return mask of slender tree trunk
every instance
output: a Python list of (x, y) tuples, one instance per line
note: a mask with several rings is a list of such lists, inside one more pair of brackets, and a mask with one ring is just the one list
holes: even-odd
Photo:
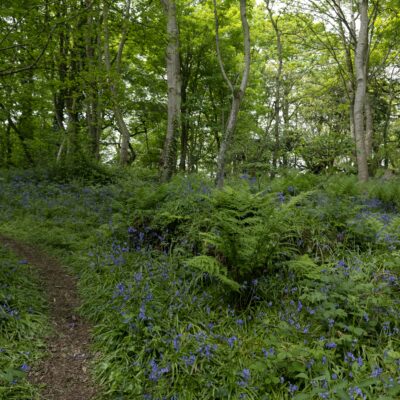
[[(82, 82), (86, 65), (85, 30), (87, 21), (86, 14), (80, 14), (74, 21), (70, 29), (69, 34), (68, 63), (65, 93), (65, 109), (67, 117), (66, 130), (66, 140), (65, 145), (59, 146), (65, 148), (65, 161), (68, 163), (73, 163), (80, 160), (83, 156), (83, 150), (79, 135), (82, 122), (80, 116), (85, 113), (83, 109), (84, 93)], [(78, 2), (76, 7), (80, 6), (82, 10), (85, 8), (84, 1)]]
[(356, 86), (356, 81), (353, 63), (352, 51), (356, 46), (356, 25), (355, 21), (356, 17), (353, 11), (353, 1), (350, 2), (351, 18), (347, 25), (348, 31), (346, 35), (345, 21), (343, 19), (344, 13), (341, 6), (341, 1), (337, 0), (335, 13), (339, 16), (338, 23), (340, 35), (344, 49), (345, 55), (347, 79), (345, 83), (345, 88), (347, 92), (349, 103), (349, 127), (351, 136), (355, 141), (354, 114), (354, 105)]
[[(75, 160), (80, 150), (79, 137), (78, 139), (79, 127), (78, 99), (75, 97), (75, 93), (73, 93), (71, 98), (68, 99), (67, 104), (67, 113), (68, 117), (67, 132), (66, 154), (68, 160)], [(65, 145), (63, 142), (60, 147), (61, 154)]]
[(175, 0), (161, 0), (167, 17), (167, 29), (168, 43), (166, 55), (167, 65), (168, 97), (168, 112), (167, 133), (165, 138), (163, 152), (161, 160), (161, 181), (165, 182), (169, 180), (176, 169), (177, 153), (177, 139), (180, 135), (181, 123), (181, 79), (180, 68), (179, 45), (179, 32), (177, 20), (177, 12)]
[(232, 93), (232, 98), (231, 109), (228, 120), (219, 151), (217, 162), (217, 172), (216, 181), (217, 187), (221, 189), (224, 183), (225, 167), (228, 149), (231, 144), (236, 125), (241, 103), (244, 97), (248, 81), (250, 70), (250, 34), (246, 11), (246, 0), (240, 0), (240, 10), (241, 20), (244, 37), (244, 61), (245, 65), (240, 86), (239, 88), (235, 88), (229, 79), (225, 71), (220, 50), (219, 39), (219, 24), (218, 20), (216, 0), (213, 0), (214, 4), (216, 39), (217, 55), (221, 71), (222, 74)]
[[(117, 56), (115, 62), (115, 67), (114, 71), (112, 71), (109, 42), (110, 44), (108, 25), (108, 15), (109, 9), (108, 2), (104, 1), (103, 11), (104, 37), (104, 46), (105, 64), (108, 76), (113, 111), (117, 127), (121, 135), (120, 158), (120, 164), (124, 166), (128, 165), (130, 157), (129, 158), (130, 140), (130, 132), (128, 127), (125, 122), (121, 109), (118, 102), (118, 93), (114, 79), (113, 72), (119, 79), (120, 67), (124, 46), (126, 42), (128, 30), (127, 27), (127, 23), (129, 19), (131, 6), (131, 0), (127, 0), (124, 21), (124, 25), (120, 41), (119, 43)], [(132, 151), (132, 159), (136, 158), (135, 155)]]
[(217, 183), (217, 187), (221, 189), (224, 183), (224, 176), (225, 170), (226, 156), (229, 146), (231, 143), (236, 124), (242, 98), (239, 93), (235, 93), (232, 101), (230, 114), (228, 119), (228, 123), (226, 128), (224, 134), (220, 147), (219, 152), (217, 168), (217, 177), (216, 181)]
[(286, 85), (283, 90), (282, 107), (283, 124), (282, 137), (283, 143), (282, 164), (286, 169), (289, 165), (289, 151), (293, 150), (292, 138), (289, 135), (289, 121), (290, 123), (289, 109), (290, 105), (288, 100), (290, 92), (290, 89), (288, 85)]
[(99, 110), (101, 102), (100, 101), (99, 90), (100, 90), (98, 77), (100, 65), (98, 64), (100, 49), (98, 45), (99, 17), (96, 9), (96, 16), (94, 16), (94, 12), (92, 0), (85, 0), (85, 5), (88, 10), (86, 20), (85, 42), (86, 64), (86, 86), (85, 90), (86, 104), (86, 116), (87, 126), (89, 134), (91, 146), (90, 150), (92, 155), (96, 160), (100, 160), (100, 148), (101, 124), (99, 120), (102, 114)]
[(366, 94), (365, 101), (365, 146), (367, 158), (371, 158), (372, 156), (373, 134), (373, 114), (370, 96), (367, 92)]
[(0, 161), (0, 164), (5, 165), (3, 166), (7, 167), (12, 164), (11, 163), (12, 148), (11, 135), (11, 126), (9, 122), (6, 125), (5, 135), (4, 146), (4, 151), (3, 155), (4, 157), (4, 161), (2, 164)]
[(189, 120), (187, 98), (187, 91), (189, 76), (183, 76), (181, 94), (181, 129), (180, 156), (179, 169), (184, 172), (186, 169), (187, 149), (188, 145), (189, 125)]
[(274, 134), (275, 140), (272, 157), (272, 166), (271, 177), (273, 178), (277, 170), (279, 158), (281, 147), (281, 133), (280, 135), (281, 125), (280, 115), (281, 109), (281, 86), (283, 66), (283, 53), (281, 37), (281, 32), (278, 25), (278, 20), (274, 19), (271, 7), (268, 0), (265, 0), (266, 5), (270, 20), (274, 30), (276, 38), (276, 42), (278, 61), (278, 67), (275, 78), (275, 91), (274, 114), (275, 125), (274, 126)]
[(389, 165), (389, 161), (388, 142), (388, 135), (390, 123), (391, 116), (392, 114), (393, 94), (391, 91), (389, 103), (387, 107), (387, 111), (386, 115), (384, 128), (383, 133), (384, 158), (384, 165), (385, 169), (388, 169)]
[(365, 130), (364, 126), (365, 116), (364, 112), (365, 106), (365, 101), (367, 86), (366, 65), (367, 61), (368, 43), (368, 0), (360, 0), (360, 28), (356, 50), (355, 61), (356, 79), (357, 83), (354, 104), (354, 121), (356, 148), (356, 152), (358, 172), (358, 177), (360, 181), (368, 181), (368, 174), (367, 153), (365, 143)]
[[(53, 98), (54, 110), (53, 126), (55, 131), (60, 135), (61, 142), (57, 151), (56, 162), (60, 163), (62, 155), (67, 138), (66, 137), (67, 132), (64, 123), (65, 119), (64, 115), (65, 109), (67, 92), (66, 87), (66, 82), (68, 71), (67, 59), (69, 48), (69, 34), (67, 26), (63, 23), (60, 30), (58, 40), (58, 47), (59, 45), (58, 53), (55, 53), (54, 61), (58, 75), (58, 77), (60, 88), (54, 92)], [(67, 10), (64, 2), (60, 1), (57, 5), (57, 9), (56, 14), (57, 18), (61, 20), (67, 16)]]
[(27, 161), (28, 161), (29, 165), (33, 166), (34, 165), (34, 161), (29, 149), (25, 140), (26, 139), (24, 134), (19, 128), (13, 121), (10, 115), (8, 117), (8, 124), (14, 131), (17, 135), (19, 139)]

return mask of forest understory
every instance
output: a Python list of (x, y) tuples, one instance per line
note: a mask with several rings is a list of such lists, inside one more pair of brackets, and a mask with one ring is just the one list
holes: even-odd
[[(325, 177), (308, 174), (290, 174), (273, 179), (250, 179), (246, 176), (228, 181), (222, 191), (216, 189), (210, 179), (199, 175), (175, 176), (170, 183), (159, 185), (157, 175), (143, 170), (132, 170), (100, 184), (78, 181), (58, 182), (27, 172), (4, 173), (0, 185), (1, 278), (0, 295), (0, 399), (13, 399), (246, 399), (397, 399), (400, 394), (399, 312), (400, 270), (400, 186), (398, 180), (357, 183), (355, 178), (341, 175)], [(82, 302), (78, 304), (76, 285)]]

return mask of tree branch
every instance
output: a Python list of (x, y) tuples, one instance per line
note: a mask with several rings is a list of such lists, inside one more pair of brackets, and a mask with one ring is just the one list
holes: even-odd
[(214, 10), (215, 25), (216, 39), (216, 46), (217, 56), (222, 75), (228, 86), (232, 94), (234, 94), (234, 87), (227, 75), (224, 67), (220, 50), (219, 35), (219, 24), (217, 11), (217, 7), (216, 0), (213, 0)]

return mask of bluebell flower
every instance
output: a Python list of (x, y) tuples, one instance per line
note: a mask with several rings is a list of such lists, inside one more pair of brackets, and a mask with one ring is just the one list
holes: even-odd
[(345, 362), (349, 362), (349, 361), (353, 362), (357, 360), (356, 359), (354, 355), (352, 354), (354, 353), (348, 352), (347, 353), (345, 356)]
[(140, 310), (138, 315), (138, 319), (142, 321), (146, 320), (147, 318), (146, 313), (145, 306), (143, 303), (140, 308)]
[(299, 300), (298, 299), (297, 312), (301, 312), (301, 311), (303, 307), (302, 302)]
[(334, 342), (328, 342), (330, 343), (326, 343), (325, 346), (328, 349), (335, 349), (337, 346), (338, 345)]
[(354, 400), (358, 397), (356, 396), (363, 398), (361, 399), (365, 400), (367, 399), (366, 395), (363, 394), (362, 390), (358, 387), (351, 387), (349, 390), (349, 395), (350, 395), (352, 400)]
[(134, 274), (134, 279), (137, 284), (138, 284), (142, 281), (143, 275), (141, 272), (138, 272)]
[(233, 336), (229, 338), (228, 337), (227, 341), (230, 348), (233, 348), (235, 342), (237, 341), (237, 337), (235, 336)]
[(24, 372), (28, 372), (30, 369), (30, 367), (26, 364), (25, 363), (19, 368)]
[(245, 368), (245, 369), (242, 370), (240, 374), (242, 379), (238, 383), (239, 386), (243, 387), (247, 386), (251, 377), (251, 375), (250, 370)]
[(289, 389), (288, 389), (291, 394), (296, 393), (294, 392), (298, 391), (299, 387), (297, 385), (289, 383)]
[(194, 364), (196, 360), (196, 356), (192, 354), (193, 355), (188, 356), (184, 356), (183, 355), (182, 360), (185, 362), (186, 366), (190, 366), (194, 365)]
[(287, 187), (287, 191), (291, 194), (294, 194), (296, 192), (296, 188), (295, 187), (290, 185), (290, 186)]
[(383, 371), (383, 368), (377, 367), (375, 368), (374, 368), (371, 374), (371, 377), (377, 377), (381, 375)]
[(345, 264), (344, 260), (339, 260), (336, 265), (336, 267), (346, 267), (346, 262)]
[(150, 359), (149, 365), (151, 368), (150, 374), (149, 375), (149, 379), (153, 381), (158, 381), (162, 376), (163, 375), (169, 372), (169, 368), (167, 367), (159, 368), (158, 364), (157, 363), (153, 358), (151, 361)]
[(173, 346), (175, 351), (178, 352), (180, 348), (180, 339), (182, 335), (180, 334), (178, 334), (173, 340)]
[(247, 382), (250, 378), (251, 376), (250, 370), (246, 368), (244, 369), (243, 369), (241, 374), (242, 374), (243, 379), (247, 380)]

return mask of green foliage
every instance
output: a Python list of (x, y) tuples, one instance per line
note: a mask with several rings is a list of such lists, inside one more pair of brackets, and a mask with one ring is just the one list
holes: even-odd
[(0, 248), (1, 267), (0, 272), (0, 393), (0, 399), (20, 400), (25, 399), (39, 399), (38, 389), (27, 381), (27, 372), (42, 354), (44, 334), (47, 328), (47, 319), (45, 315), (45, 302), (39, 288), (37, 276), (25, 260), (19, 260), (7, 250)]
[(240, 284), (231, 279), (227, 277), (228, 273), (227, 268), (216, 260), (214, 257), (204, 255), (200, 255), (202, 256), (197, 256), (189, 260), (187, 263), (188, 266), (198, 269), (200, 272), (208, 275), (219, 280), (223, 284), (235, 291), (239, 291), (240, 287)]
[[(84, 301), (81, 312), (94, 321), (95, 377), (104, 389), (103, 399), (145, 397), (152, 399), (269, 399), (317, 399), (398, 398), (399, 394), (399, 272), (399, 217), (392, 205), (366, 196), (368, 185), (353, 187), (354, 180), (337, 177), (321, 181), (312, 177), (283, 177), (257, 190), (244, 180), (224, 191), (214, 191), (206, 178), (177, 176), (169, 185), (156, 186), (154, 175), (131, 171), (125, 180), (106, 186), (82, 186), (78, 183), (60, 184), (45, 182), (40, 184), (16, 177), (1, 182), (0, 213), (3, 228), (25, 237), (34, 234), (37, 240), (50, 246), (79, 272), (80, 288)], [(258, 241), (260, 237), (275, 240), (275, 247)], [(386, 243), (386, 234), (397, 240)], [(370, 241), (377, 231), (381, 236)], [(26, 223), (34, 229), (26, 232)]]
[[(203, 251), (213, 256), (216, 263), (225, 265), (232, 280), (242, 283), (255, 278), (262, 274), (267, 274), (274, 268), (278, 267), (281, 261), (291, 257), (296, 251), (292, 244), (293, 230), (288, 226), (284, 216), (290, 206), (280, 208), (278, 203), (265, 196), (251, 194), (248, 189), (233, 189), (227, 186), (224, 191), (215, 191), (211, 199), (212, 212), (206, 218), (205, 224), (208, 229), (202, 234), (203, 242)], [(276, 223), (279, 218), (280, 224)]]

